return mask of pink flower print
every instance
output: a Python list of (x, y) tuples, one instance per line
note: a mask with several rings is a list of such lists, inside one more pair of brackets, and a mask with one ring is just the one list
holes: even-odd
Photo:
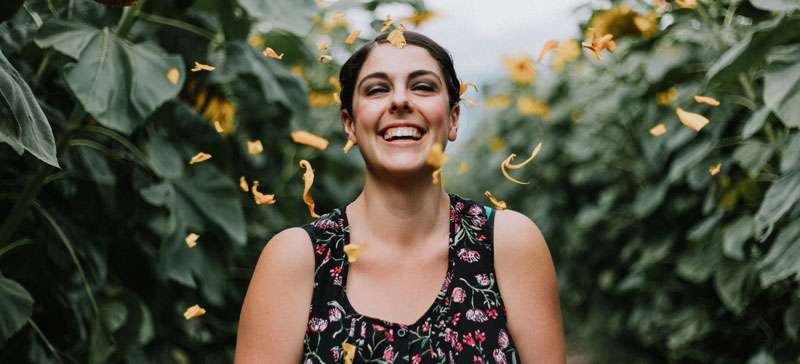
[(383, 357), (384, 360), (390, 363), (393, 363), (396, 357), (394, 350), (392, 346), (386, 346), (388, 347), (384, 350)]
[[(443, 358), (445, 357), (445, 353), (443, 352), (441, 348), (437, 348), (437, 353), (438, 357), (442, 357)], [(452, 363), (452, 360), (451, 361)]]
[(422, 359), (422, 357), (420, 354), (416, 354), (412, 357), (411, 362), (412, 360), (412, 364), (417, 364), (421, 363)]
[(483, 210), (482, 207), (476, 204), (473, 204), (468, 211), (468, 215), (472, 216), (476, 216), (480, 214)]
[(393, 342), (394, 340), (393, 328), (389, 330), (384, 332), (384, 334), (388, 342)]
[(466, 314), (466, 319), (472, 321), (481, 323), (488, 320), (488, 318), (484, 312), (480, 309), (469, 309)]
[(321, 318), (318, 318), (314, 317), (316, 318), (311, 318), (309, 321), (309, 327), (312, 332), (320, 332), (324, 331), (327, 327), (328, 323), (325, 319)]
[(343, 349), (339, 346), (335, 346), (337, 347), (332, 347), (331, 350), (332, 357), (334, 358), (334, 361), (338, 361), (340, 357), (340, 351)]
[(461, 201), (457, 202), (455, 206), (456, 210), (461, 211), (463, 209), (464, 205)]
[(329, 260), (330, 260), (332, 252), (330, 251), (332, 250), (328, 250), (326, 255), (324, 259), (323, 258), (323, 263), (325, 263)]
[(441, 291), (446, 291), (450, 284), (452, 279), (452, 274), (447, 274), (443, 283), (442, 282), (442, 286), (440, 288)]
[(469, 263), (474, 263), (479, 261), (480, 259), (480, 255), (478, 251), (465, 249), (466, 248), (462, 248), (458, 253), (458, 257), (463, 261)]
[(315, 246), (315, 250), (317, 254), (321, 254), (325, 252), (325, 247), (321, 244), (316, 244)]
[(456, 342), (454, 346), (454, 349), (459, 353), (463, 351), (463, 346), (460, 342)]
[(341, 273), (342, 267), (340, 266), (336, 266), (329, 271), (334, 281), (334, 284), (337, 285), (341, 286), (342, 284), (342, 277), (340, 273)]
[(454, 302), (458, 303), (462, 303), (464, 301), (466, 294), (464, 289), (460, 287), (455, 287), (453, 290), (452, 294), (452, 298)]
[[(487, 238), (482, 234), (478, 234), (476, 237), (476, 240), (479, 241), (483, 241)], [(479, 223), (481, 224), (477, 226), (483, 226), (483, 223)], [(485, 221), (484, 222), (485, 224)]]
[(490, 310), (486, 310), (485, 312), (489, 318), (493, 319), (497, 319), (498, 315), (497, 313), (497, 309), (488, 309)]
[(495, 348), (492, 354), (493, 358), (497, 364), (507, 364), (507, 360), (505, 354), (501, 349), (497, 348)]
[(319, 219), (317, 223), (317, 227), (323, 230), (329, 230), (333, 229), (336, 225), (333, 220), (327, 219)]
[(474, 337), (473, 339), (472, 333), (468, 333), (462, 337), (462, 341), (466, 344), (474, 347), (476, 343)]
[(509, 343), (509, 338), (505, 330), (501, 329), (498, 336), (498, 344), (500, 348), (500, 349), (504, 349), (508, 347)]
[(422, 326), (422, 332), (428, 332), (430, 330), (431, 326), (430, 322), (426, 321)]
[(305, 360), (304, 363), (305, 364), (313, 364), (312, 360), (309, 358)]
[(480, 330), (476, 330), (475, 333), (475, 338), (479, 343), (483, 343), (486, 339), (485, 333)]
[(484, 360), (480, 357), (475, 355), (473, 355), (473, 364), (484, 364)]
[(385, 328), (383, 326), (376, 324), (372, 324), (372, 329), (378, 331), (385, 331)]
[(339, 310), (335, 308), (331, 308), (329, 311), (329, 321), (331, 322), (335, 322), (340, 320), (342, 316), (340, 311)]
[(489, 286), (490, 282), (489, 276), (487, 275), (488, 274), (483, 273), (475, 275), (475, 279), (476, 278), (478, 283), (484, 286)]
[(363, 338), (365, 338), (366, 332), (366, 322), (362, 322), (361, 328), (360, 331), (360, 336)]
[(457, 312), (452, 318), (451, 320), (451, 324), (452, 326), (456, 326), (460, 318), (461, 314), (461, 312)]

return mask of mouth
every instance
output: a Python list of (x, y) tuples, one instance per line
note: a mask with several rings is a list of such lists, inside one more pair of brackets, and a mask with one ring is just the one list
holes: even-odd
[(409, 146), (419, 144), (422, 138), (427, 134), (427, 130), (416, 127), (403, 126), (405, 127), (397, 127), (388, 129), (383, 133), (385, 134), (378, 136), (387, 144), (395, 146)]

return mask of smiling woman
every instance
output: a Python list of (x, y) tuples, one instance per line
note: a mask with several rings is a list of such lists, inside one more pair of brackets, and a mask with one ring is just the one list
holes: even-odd
[(459, 82), (448, 52), (425, 35), (405, 31), (405, 44), (395, 45), (384, 32), (358, 50), (343, 66), (340, 75), (343, 125), (350, 142), (358, 147), (367, 168), (363, 192), (351, 203), (334, 210), (299, 228), (289, 228), (272, 237), (259, 258), (242, 310), (236, 349), (236, 363), (332, 363), (336, 362), (471, 363), (564, 363), (563, 333), (553, 264), (546, 244), (535, 224), (526, 216), (510, 210), (500, 211), (444, 190), (442, 185), (430, 182), (435, 167), (428, 162), (431, 150), (456, 140), (459, 120)]

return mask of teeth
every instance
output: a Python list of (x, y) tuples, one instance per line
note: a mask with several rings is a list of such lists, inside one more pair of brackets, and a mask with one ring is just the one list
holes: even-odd
[(410, 136), (416, 139), (421, 138), (421, 134), (416, 128), (410, 127), (398, 127), (394, 128), (391, 128), (387, 130), (383, 136), (385, 140), (389, 140), (395, 137), (399, 137)]

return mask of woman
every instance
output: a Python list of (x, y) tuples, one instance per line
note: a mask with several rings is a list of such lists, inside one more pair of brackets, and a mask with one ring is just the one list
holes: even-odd
[[(348, 139), (358, 147), (367, 167), (364, 190), (352, 203), (337, 209), (302, 227), (283, 230), (269, 241), (259, 259), (244, 302), (239, 325), (236, 353), (236, 363), (538, 363), (564, 363), (563, 335), (554, 268), (546, 243), (536, 225), (528, 217), (511, 210), (499, 211), (445, 191), (441, 185), (432, 183), (433, 168), (426, 163), (431, 145), (456, 140), (459, 121), (459, 83), (449, 54), (438, 44), (417, 32), (405, 31), (406, 46), (399, 48), (389, 43), (385, 32), (353, 53), (340, 72), (343, 123)], [(369, 246), (351, 264), (343, 246), (353, 243)]]

